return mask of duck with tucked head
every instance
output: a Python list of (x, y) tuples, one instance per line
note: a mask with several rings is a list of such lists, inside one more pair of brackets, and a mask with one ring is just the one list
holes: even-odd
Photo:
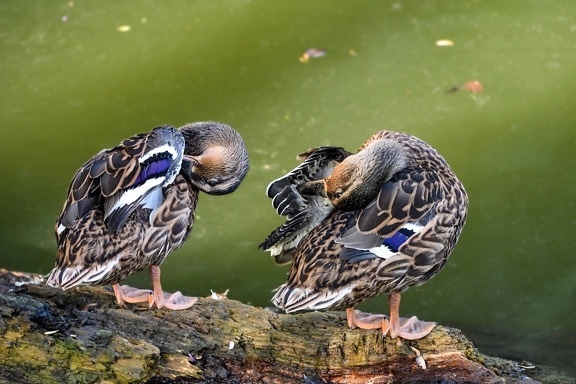
[[(435, 323), (421, 321), (414, 317), (409, 319), (399, 318), (400, 294), (411, 287), (425, 283), (443, 268), (458, 239), (466, 220), (468, 200), (464, 187), (441, 155), (424, 141), (407, 134), (381, 130), (365, 142), (357, 153), (339, 159), (328, 176), (314, 177), (297, 185), (290, 196), (305, 201), (321, 198), (327, 199), (332, 206), (312, 229), (307, 229), (293, 252), (292, 266), (286, 283), (278, 288), (272, 300), (275, 305), (287, 312), (303, 310), (346, 310), (348, 326), (366, 329), (381, 328), (384, 334), (390, 333), (392, 338), (418, 339), (426, 336), (434, 327)], [(390, 316), (366, 314), (353, 308), (366, 299), (384, 294), (389, 294)]]
[[(184, 296), (179, 292), (172, 294), (163, 292), (160, 280), (160, 266), (171, 252), (182, 245), (188, 237), (193, 226), (199, 191), (219, 195), (233, 192), (244, 178), (248, 170), (248, 157), (244, 141), (235, 130), (224, 124), (213, 122), (201, 122), (186, 125), (178, 129), (168, 126), (157, 127), (149, 133), (135, 135), (111, 149), (103, 150), (87, 161), (76, 173), (70, 185), (66, 202), (56, 223), (57, 251), (56, 265), (47, 278), (47, 285), (67, 289), (80, 285), (112, 285), (119, 304), (145, 302), (152, 308), (186, 309), (192, 306), (198, 298)], [(138, 289), (119, 285), (127, 276), (149, 267), (153, 290)]]

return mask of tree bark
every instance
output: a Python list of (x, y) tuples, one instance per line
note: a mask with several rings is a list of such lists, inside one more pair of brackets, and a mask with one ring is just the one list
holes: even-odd
[[(83, 287), (63, 291), (43, 285), (41, 276), (0, 270), (0, 382), (35, 383), (348, 383), (416, 383), (421, 382), (534, 383), (516, 362), (482, 355), (459, 330), (438, 325), (428, 337), (415, 341), (401, 341), (382, 336), (380, 331), (351, 330), (347, 326), (342, 312), (310, 313), (287, 315), (249, 306), (233, 300), (200, 299), (191, 309), (183, 311), (153, 310), (133, 305), (126, 308), (118, 307), (111, 292), (101, 287)], [(422, 356), (428, 368), (423, 369), (416, 361), (416, 349)]]

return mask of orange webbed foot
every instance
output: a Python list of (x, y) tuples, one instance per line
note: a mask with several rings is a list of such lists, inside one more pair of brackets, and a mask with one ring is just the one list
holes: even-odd
[(375, 314), (358, 311), (353, 308), (346, 309), (348, 326), (352, 329), (357, 327), (363, 329), (377, 329), (381, 328), (384, 335), (388, 332), (389, 326), (388, 316), (380, 314)]
[(420, 320), (415, 316), (408, 318), (399, 318), (399, 327), (394, 330), (390, 329), (391, 338), (398, 337), (409, 340), (414, 340), (423, 338), (429, 334), (438, 323), (432, 322), (428, 322)]
[(194, 297), (184, 296), (180, 291), (176, 291), (178, 292), (170, 293), (162, 292), (162, 299), (158, 301), (157, 299), (151, 306), (155, 304), (159, 309), (164, 307), (173, 310), (180, 310), (187, 309), (191, 307), (198, 301), (198, 297)]
[(152, 295), (153, 295), (153, 291), (145, 289), (140, 289), (132, 287), (126, 285), (120, 286), (119, 284), (115, 284), (113, 287), (116, 298), (119, 305), (123, 305), (125, 303), (134, 303), (149, 302)]

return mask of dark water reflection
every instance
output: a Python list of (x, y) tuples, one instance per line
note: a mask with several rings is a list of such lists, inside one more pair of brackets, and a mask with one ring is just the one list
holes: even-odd
[[(284, 280), (286, 270), (277, 267), (255, 247), (279, 221), (263, 194), (268, 182), (295, 165), (294, 155), (317, 145), (341, 145), (352, 150), (379, 128), (401, 130), (424, 138), (443, 153), (467, 187), (472, 201), (468, 224), (446, 270), (428, 284), (405, 294), (402, 311), (463, 328), (479, 346), (497, 354), (559, 366), (575, 373), (572, 362), (576, 357), (576, 273), (573, 262), (572, 239), (575, 223), (575, 124), (576, 4), (572, 1), (474, 2), (337, 1), (293, 2), (233, 1), (193, 2), (27, 2), (11, 0), (0, 3), (0, 83), (2, 88), (0, 124), (1, 215), (2, 219), (0, 267), (46, 273), (53, 265), (55, 249), (52, 225), (61, 207), (70, 178), (81, 163), (101, 148), (112, 146), (125, 137), (166, 123), (178, 126), (190, 121), (219, 120), (235, 126), (245, 138), (251, 155), (252, 169), (237, 194), (225, 197), (201, 196), (198, 221), (188, 244), (170, 258), (163, 269), (166, 289), (201, 295), (230, 288), (230, 297), (261, 306), (268, 305), (272, 290)], [(485, 87), (481, 94), (445, 91), (469, 80), (479, 80)], [(305, 49), (313, 47), (325, 49), (328, 55), (304, 64), (297, 60)], [(387, 308), (384, 298), (366, 303), (365, 308), (377, 311)], [(144, 273), (132, 277), (133, 284), (149, 284)], [(455, 42), (450, 48), (435, 45), (441, 38)]]

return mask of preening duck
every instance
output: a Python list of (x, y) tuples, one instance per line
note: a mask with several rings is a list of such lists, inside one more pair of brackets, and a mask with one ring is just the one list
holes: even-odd
[[(282, 195), (282, 205), (297, 207), (296, 212), (305, 212), (309, 202), (320, 200), (331, 203), (316, 220), (314, 227), (301, 227), (300, 239), (292, 251), (292, 265), (287, 281), (277, 289), (272, 301), (278, 307), (288, 312), (303, 310), (346, 310), (348, 326), (369, 329), (381, 328), (384, 334), (407, 339), (417, 339), (426, 336), (434, 327), (435, 323), (421, 321), (414, 317), (407, 319), (399, 317), (400, 295), (409, 288), (425, 283), (443, 268), (458, 239), (466, 220), (468, 199), (465, 189), (442, 156), (428, 144), (414, 136), (390, 131), (380, 131), (368, 139), (355, 154), (334, 159), (325, 173), (309, 174), (306, 181), (291, 183), (277, 189), (273, 199)], [(390, 316), (366, 314), (355, 310), (356, 305), (369, 298), (389, 294)], [(295, 199), (301, 203), (291, 205)], [(289, 174), (280, 180), (290, 179)], [(287, 225), (292, 217), (287, 216)], [(280, 232), (280, 228), (270, 235)]]
[[(168, 126), (157, 127), (149, 133), (139, 134), (125, 140), (112, 149), (103, 150), (87, 161), (76, 173), (68, 189), (68, 195), (56, 224), (57, 250), (56, 265), (47, 278), (47, 285), (67, 289), (80, 285), (112, 285), (119, 304), (145, 302), (151, 307), (175, 309), (185, 309), (193, 305), (198, 298), (183, 296), (179, 291), (173, 294), (163, 293), (160, 280), (160, 266), (171, 252), (182, 245), (188, 237), (193, 226), (199, 191), (217, 195), (231, 193), (238, 187), (248, 171), (248, 157), (244, 141), (235, 130), (224, 124), (213, 122), (201, 122), (186, 125), (178, 129)], [(137, 289), (119, 284), (125, 277), (149, 267), (153, 290)]]

